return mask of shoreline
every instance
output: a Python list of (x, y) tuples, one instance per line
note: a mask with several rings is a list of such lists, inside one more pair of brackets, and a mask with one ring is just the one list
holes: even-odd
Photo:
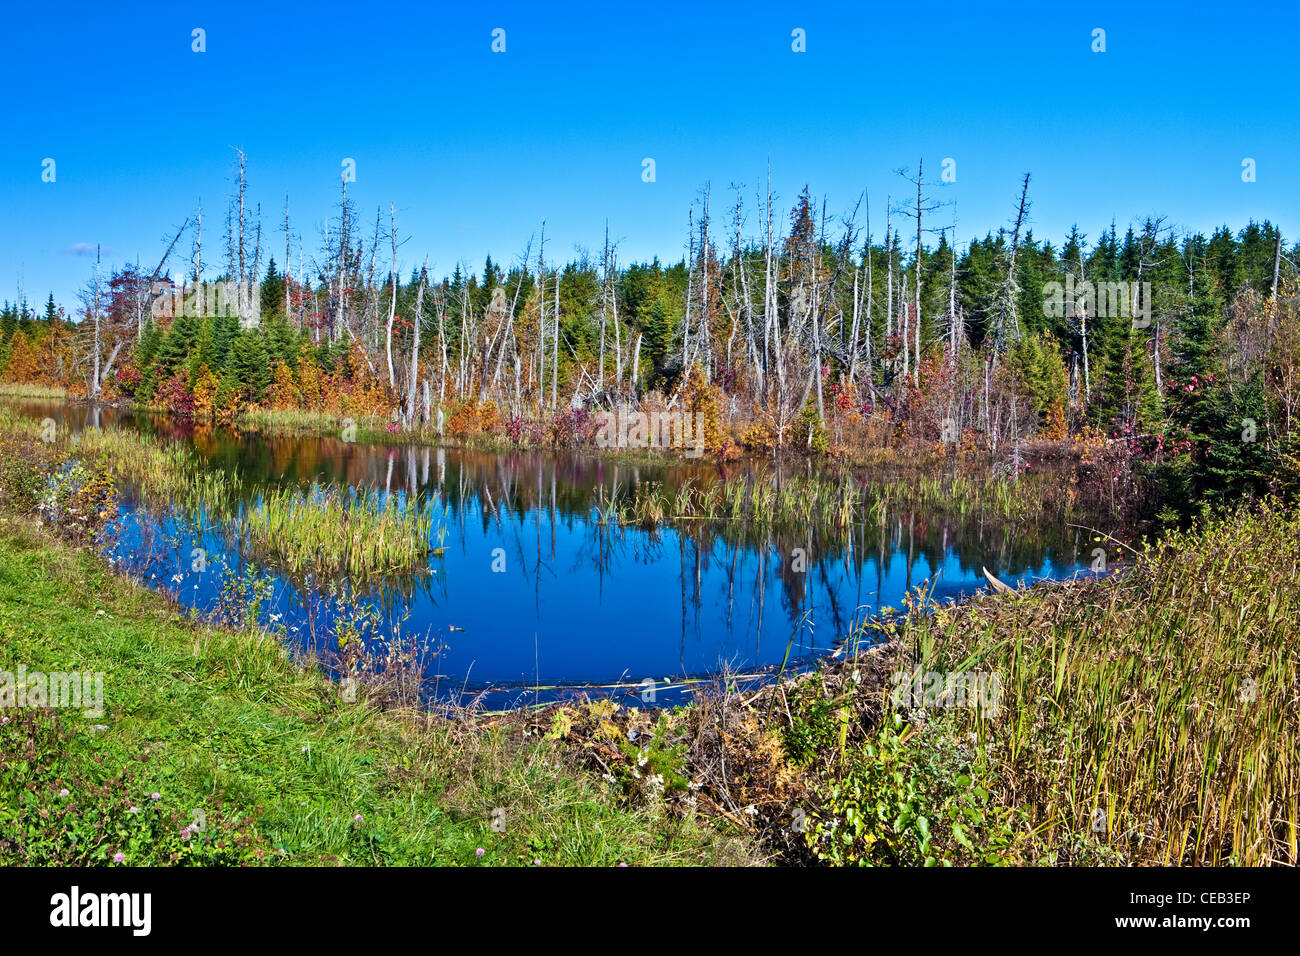
[[(438, 434), (434, 426), (388, 429), (389, 420), (378, 414), (354, 416), (333, 412), (255, 410), (243, 410), (234, 420), (182, 418), (196, 428), (208, 427), (250, 432), (275, 438), (340, 437), (349, 421), (356, 429), (344, 442), (392, 447), (441, 448), (502, 454), (519, 453), (577, 454), (609, 462), (645, 465), (680, 465), (725, 468), (772, 463), (819, 468), (903, 467), (917, 470), (955, 464), (964, 469), (992, 469), (1006, 457), (984, 449), (968, 449), (936, 442), (918, 442), (874, 448), (864, 451), (842, 448), (839, 453), (808, 451), (789, 446), (761, 451), (739, 447), (733, 433), (722, 448), (708, 448), (693, 456), (689, 449), (648, 445), (644, 447), (603, 447), (593, 441), (561, 445), (550, 441), (517, 441), (498, 431), (462, 436)], [(63, 394), (34, 394), (11, 392), (0, 386), (0, 400), (54, 402), (77, 408), (110, 408), (123, 414), (168, 417), (172, 414), (165, 408), (137, 404), (128, 398), (101, 403)], [(1081, 465), (1088, 451), (1080, 435), (1059, 439), (1037, 439), (1022, 443), (1021, 452), (1028, 461)], [(727, 426), (730, 432), (743, 431), (746, 421)]]

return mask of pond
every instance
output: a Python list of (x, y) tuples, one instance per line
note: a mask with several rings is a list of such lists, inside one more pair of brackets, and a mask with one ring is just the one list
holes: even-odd
[[(901, 505), (843, 534), (767, 534), (726, 522), (692, 522), (652, 530), (602, 522), (598, 507), (615, 486), (626, 489), (643, 482), (705, 483), (722, 479), (723, 466), (698, 460), (645, 464), (559, 452), (497, 452), (350, 442), (331, 436), (287, 437), (195, 425), (158, 415), (44, 402), (20, 402), (19, 411), (73, 430), (117, 425), (184, 443), (210, 468), (239, 475), (241, 489), (334, 484), (402, 496), (429, 495), (440, 505), (429, 548), (446, 548), (419, 573), (350, 588), (346, 582), (295, 579), (244, 553), (217, 524), (151, 511), (128, 489), (111, 558), (189, 606), (208, 613), (220, 604), (223, 587), (253, 564), (272, 581), (261, 617), (303, 647), (327, 643), (343, 617), (354, 620), (360, 607), (378, 624), (374, 634), (417, 641), (427, 655), (421, 664), (428, 696), (498, 708), (547, 701), (579, 692), (612, 693), (636, 702), (674, 703), (699, 680), (724, 672), (760, 679), (782, 668), (807, 666), (836, 649), (868, 614), (902, 607), (906, 593), (925, 583), (936, 600), (956, 599), (984, 587), (983, 566), (1010, 584), (1087, 574), (1088, 537), (1064, 520), (1017, 523), (973, 513), (956, 518)], [(725, 465), (728, 475), (759, 468), (767, 480), (782, 480), (780, 465)], [(784, 469), (804, 474), (806, 463)]]

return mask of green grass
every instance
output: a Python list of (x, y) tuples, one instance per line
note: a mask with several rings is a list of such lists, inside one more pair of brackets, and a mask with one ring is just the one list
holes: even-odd
[[(597, 777), (568, 765), (559, 744), (480, 722), (392, 714), (341, 699), (338, 686), (288, 656), (276, 638), (259, 632), (212, 629), (183, 620), (167, 599), (112, 574), (99, 559), (11, 519), (0, 525), (0, 670), (104, 672), (106, 714), (85, 718), (78, 709), (58, 711), (59, 732), (46, 717), (9, 708), (0, 712), (11, 720), (0, 728), (0, 864), (104, 864), (123, 851), (126, 864), (186, 863), (501, 864), (587, 865), (709, 863), (735, 852), (730, 840), (650, 806), (629, 807)], [(184, 839), (180, 833), (196, 809), (206, 812), (206, 832)], [(493, 810), (503, 809), (504, 831), (493, 829)], [(28, 737), (42, 744), (26, 755)]]

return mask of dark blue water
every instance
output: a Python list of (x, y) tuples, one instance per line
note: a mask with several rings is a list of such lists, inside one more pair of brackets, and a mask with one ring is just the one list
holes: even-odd
[[(396, 638), (419, 644), (428, 695), (461, 700), (476, 697), (493, 707), (548, 700), (585, 688), (649, 701), (644, 680), (656, 681), (655, 703), (671, 702), (693, 685), (682, 680), (729, 672), (760, 675), (816, 661), (852, 635), (866, 616), (887, 608), (901, 609), (906, 593), (924, 584), (936, 600), (956, 599), (985, 585), (981, 566), (1012, 584), (1085, 573), (1090, 545), (1065, 523), (1021, 527), (975, 515), (962, 521), (905, 508), (835, 539), (810, 532), (797, 541), (755, 534), (733, 524), (652, 531), (602, 525), (595, 508), (600, 490), (645, 481), (717, 480), (717, 467), (695, 463), (643, 467), (564, 454), (496, 453), (346, 443), (330, 438), (269, 438), (137, 417), (121, 421), (191, 445), (210, 467), (236, 472), (252, 493), (267, 484), (330, 482), (436, 499), (441, 515), (429, 546), (447, 548), (421, 573), (353, 589), (346, 581), (293, 580), (241, 550), (219, 526), (150, 508), (127, 496), (112, 558), (201, 613), (219, 612), (231, 577), (252, 571), (269, 580), (269, 596), (259, 619), (302, 647), (329, 652), (339, 621), (358, 618), (359, 608), (373, 610), (379, 626), (366, 634), (373, 644)], [(805, 549), (807, 570), (794, 570), (793, 548)], [(64, 409), (59, 416), (75, 426), (84, 412)], [(195, 571), (195, 547), (203, 550), (206, 565)]]

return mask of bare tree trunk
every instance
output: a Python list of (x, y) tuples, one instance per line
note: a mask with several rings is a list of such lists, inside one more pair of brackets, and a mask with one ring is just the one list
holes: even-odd
[(557, 268), (556, 274), (553, 327), (554, 331), (554, 345), (552, 367), (552, 381), (551, 400), (552, 410), (556, 411), (558, 407), (558, 360), (560, 333), (560, 289), (561, 273)]
[(854, 272), (852, 324), (848, 351), (849, 355), (849, 365), (847, 373), (847, 380), (848, 384), (853, 384), (857, 364), (860, 311), (861, 303), (859, 285), (859, 268), (855, 263)]
[(545, 268), (544, 259), (545, 221), (542, 222), (538, 267), (539, 315), (538, 334), (539, 338), (538, 347), (538, 367), (537, 398), (539, 411), (545, 408), (546, 325), (545, 312), (546, 301)]
[(194, 281), (196, 285), (201, 282), (201, 255), (202, 233), (202, 207), (200, 201), (197, 214), (197, 227), (194, 257)]
[[(523, 277), (527, 270), (531, 244), (531, 238), (524, 252), (521, 262), (521, 269), (515, 292), (510, 307), (500, 349), (498, 353), (496, 366), (493, 376), (493, 387), (497, 385), (501, 370), (501, 366), (506, 347), (509, 341), (513, 325), (513, 318), (517, 305), (519, 295), (523, 285)], [(516, 376), (516, 389), (518, 385), (518, 380)]]
[(246, 271), (244, 241), (245, 217), (244, 213), (246, 181), (245, 174), (245, 153), (241, 150), (236, 150), (239, 156), (238, 191), (238, 244), (237, 248), (239, 273), (238, 280), (241, 284), (246, 281)]
[(955, 298), (957, 285), (956, 274), (956, 252), (955, 229), (954, 225), (951, 253), (950, 285), (949, 296), (949, 328), (951, 351), (954, 365), (958, 354), (959, 328), (960, 323), (957, 316)]
[(997, 316), (994, 339), (994, 361), (1005, 346), (1009, 325), (1011, 337), (1018, 342), (1020, 335), (1020, 330), (1015, 301), (1016, 290), (1015, 271), (1021, 232), (1027, 208), (1027, 190), (1031, 175), (1026, 173), (1023, 180), (1022, 190), (1012, 236), (1012, 244), (1008, 260), (1007, 274)]
[(902, 375), (905, 380), (910, 374), (910, 309), (908, 299), (908, 279), (905, 269), (901, 270), (900, 311), (902, 330), (903, 359), (902, 366)]
[(449, 365), (447, 353), (445, 325), (445, 312), (442, 301), (437, 301), (436, 306), (438, 311), (439, 327), (439, 338), (441, 358), (439, 400), (440, 409), (445, 400), (446, 392), (447, 376)]
[(283, 278), (285, 295), (285, 314), (286, 320), (290, 318), (291, 312), (291, 278), (289, 273), (291, 268), (291, 237), (289, 211), (289, 197), (286, 193), (284, 228), (286, 243), (286, 247)]
[(426, 285), (428, 260), (426, 255), (421, 272), (417, 292), (417, 299), (415, 313), (413, 320), (413, 342), (411, 350), (410, 373), (406, 413), (406, 418), (409, 423), (414, 420), (417, 387), (418, 383), (418, 364), (420, 345), (420, 331), (422, 323), (422, 314), (424, 295)]
[(885, 347), (888, 348), (893, 338), (893, 311), (894, 307), (893, 294), (893, 266), (891, 221), (892, 209), (892, 199), (887, 199), (887, 226), (885, 240), (885, 250), (887, 269), (887, 292), (886, 296), (887, 308), (885, 336)]
[(609, 303), (610, 279), (609, 256), (610, 258), (608, 224), (607, 219), (605, 230), (605, 240), (602, 258), (602, 288), (601, 311), (600, 342), (597, 389), (602, 392), (604, 388), (604, 378), (607, 322)]
[(867, 226), (866, 255), (867, 280), (865, 294), (866, 299), (865, 306), (865, 347), (866, 355), (865, 360), (867, 377), (869, 386), (872, 382), (872, 306), (874, 298), (873, 273), (873, 262), (868, 193), (866, 197), (867, 208), (866, 213)]
[(101, 357), (100, 353), (101, 345), (101, 335), (99, 309), (101, 298), (100, 274), (101, 262), (101, 249), (97, 243), (97, 256), (96, 260), (94, 294), (92, 309), (94, 328), (94, 340), (93, 373), (91, 396), (92, 400), (98, 400), (101, 387)]
[(690, 363), (689, 352), (689, 337), (690, 333), (692, 292), (694, 281), (695, 253), (695, 244), (693, 213), (693, 206), (688, 212), (688, 280), (687, 284), (682, 346), (683, 359), (682, 374), (685, 378)]
[(917, 222), (915, 264), (915, 351), (914, 384), (919, 385), (921, 332), (922, 316), (922, 274), (923, 268), (922, 223), (924, 208), (922, 193), (923, 171), (923, 159), (918, 161), (916, 218)]
[(390, 204), (390, 221), (392, 260), (391, 276), (392, 288), (386, 331), (386, 350), (388, 374), (390, 389), (396, 389), (392, 352), (392, 338), (396, 307), (398, 275), (397, 268), (397, 229), (395, 219), (395, 202)]
[(642, 339), (642, 335), (638, 335), (634, 350), (631, 383), (634, 398), (638, 390), (639, 372), (639, 356), (641, 348)]
[(621, 332), (617, 309), (617, 280), (618, 274), (616, 254), (616, 249), (611, 264), (613, 276), (610, 289), (610, 299), (615, 340), (615, 387), (621, 389), (623, 365), (621, 347)]

